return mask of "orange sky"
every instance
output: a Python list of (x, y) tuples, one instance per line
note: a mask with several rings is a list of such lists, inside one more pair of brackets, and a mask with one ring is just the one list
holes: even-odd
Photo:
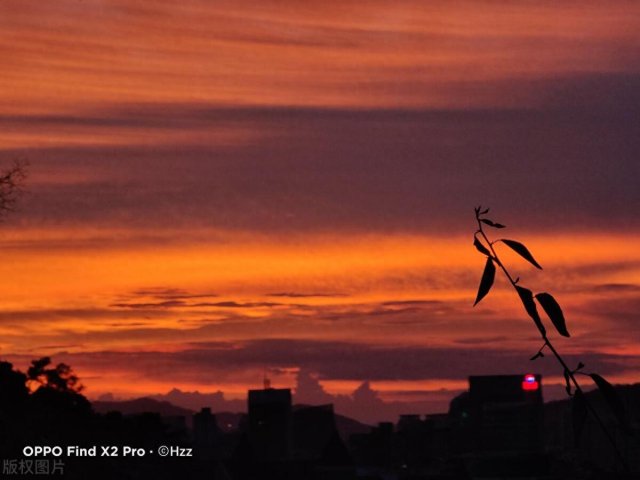
[(177, 5), (172, 1), (68, 0), (49, 2), (8, 0), (2, 4), (1, 30), (4, 73), (0, 83), (4, 108), (18, 113), (76, 111), (97, 105), (118, 103), (199, 102), (233, 105), (397, 106), (508, 105), (530, 97), (526, 90), (510, 95), (491, 87), (491, 83), (531, 82), (551, 76), (571, 76), (581, 73), (624, 72), (636, 58), (638, 44), (637, 21), (639, 6), (634, 2), (543, 2), (521, 4), (514, 2), (408, 2), (374, 1), (364, 6), (359, 2), (309, 2), (273, 1), (253, 2), (188, 0)]
[[(0, 275), (0, 354), (21, 365), (44, 353), (73, 364), (93, 396), (108, 392), (126, 396), (180, 389), (224, 392), (237, 398), (269, 368), (277, 385), (294, 385), (298, 369), (314, 373), (331, 394), (347, 394), (366, 380), (387, 399), (399, 399), (408, 392), (458, 391), (468, 374), (526, 370), (539, 342), (512, 292), (501, 282), (481, 306), (471, 309), (483, 262), (471, 245), (475, 204), (489, 204), (509, 228), (504, 235), (526, 241), (546, 269), (539, 273), (505, 253), (528, 286), (554, 293), (565, 309), (573, 339), (557, 341), (564, 350), (617, 381), (637, 381), (640, 347), (635, 320), (640, 302), (638, 127), (635, 122), (640, 104), (640, 5), (634, 2), (367, 2), (294, 2), (62, 0), (54, 2), (6, 0), (0, 3), (0, 166), (18, 157), (29, 161), (29, 175), (19, 209), (2, 224)], [(548, 359), (538, 368), (557, 384), (557, 371)]]

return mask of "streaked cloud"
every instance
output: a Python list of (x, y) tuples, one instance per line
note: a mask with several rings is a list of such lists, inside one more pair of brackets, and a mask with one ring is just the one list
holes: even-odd
[[(236, 400), (266, 365), (283, 385), (293, 385), (295, 376), (307, 371), (310, 386), (336, 400), (356, 391), (379, 406), (377, 396), (411, 402), (427, 391), (439, 409), (469, 374), (527, 370), (540, 341), (504, 281), (474, 310), (471, 305), (482, 263), (471, 247), (472, 207), (487, 204), (509, 228), (504, 235), (527, 243), (546, 270), (535, 273), (507, 251), (499, 251), (529, 287), (553, 292), (563, 306), (573, 339), (558, 339), (571, 362), (580, 360), (621, 382), (637, 378), (638, 345), (635, 325), (640, 281), (639, 235), (640, 65), (640, 5), (630, 2), (390, 2), (275, 2), (98, 0), (0, 1), (0, 163), (20, 157), (30, 160), (29, 179), (19, 212), (2, 225), (0, 269), (2, 356), (23, 363), (42, 353), (73, 364), (92, 392), (125, 395), (162, 392), (174, 387), (187, 391), (226, 391)], [(540, 367), (552, 386), (563, 382), (548, 364)]]
[(117, 101), (198, 100), (231, 104), (382, 105), (427, 105), (512, 104), (529, 97), (527, 91), (504, 95), (495, 85), (544, 78), (570, 76), (577, 72), (628, 71), (637, 57), (637, 6), (630, 2), (607, 4), (596, 1), (584, 2), (513, 4), (490, 2), (433, 3), (376, 1), (372, 3), (342, 2), (338, 5), (311, 1), (302, 8), (298, 2), (209, 2), (193, 0), (176, 5), (167, 1), (149, 3), (118, 0), (77, 2), (66, 0), (44, 4), (34, 1), (2, 3), (3, 34), (5, 74), (1, 86), (14, 109), (46, 110), (86, 102), (101, 103)]

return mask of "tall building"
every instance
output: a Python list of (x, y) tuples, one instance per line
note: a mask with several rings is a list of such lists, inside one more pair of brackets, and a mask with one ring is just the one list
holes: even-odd
[(293, 435), (292, 414), (292, 398), (290, 389), (280, 389), (267, 388), (260, 390), (250, 390), (248, 397), (249, 431), (249, 441), (254, 459), (262, 461), (278, 461), (287, 460), (292, 457), (292, 439)]
[(193, 415), (194, 446), (196, 447), (196, 452), (199, 456), (207, 458), (214, 457), (216, 449), (219, 445), (222, 434), (217, 424), (216, 416), (211, 413), (211, 408), (201, 408), (201, 411)]
[(541, 451), (543, 447), (542, 429), (543, 423), (543, 411), (542, 380), (540, 375), (527, 374), (521, 375), (469, 376), (469, 393), (468, 402), (471, 433), (473, 440), (473, 449), (478, 452), (504, 452)]

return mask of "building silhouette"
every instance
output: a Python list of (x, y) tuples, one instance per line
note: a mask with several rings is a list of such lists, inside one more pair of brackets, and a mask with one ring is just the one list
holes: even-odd
[(543, 447), (542, 439), (543, 413), (542, 380), (540, 375), (527, 374), (519, 375), (469, 376), (469, 415), (474, 452), (504, 452), (541, 451)]
[(248, 416), (243, 435), (240, 439), (229, 463), (232, 478), (239, 480), (259, 479), (316, 480), (349, 480), (355, 478), (355, 470), (351, 456), (337, 429), (332, 405), (293, 407), (290, 389), (275, 389), (266, 384), (263, 390), (250, 390), (248, 394)]
[(207, 407), (201, 409), (201, 411), (193, 415), (193, 432), (194, 446), (195, 450), (202, 458), (211, 459), (215, 457), (219, 454), (222, 433), (219, 429), (215, 415), (211, 413), (211, 408)]
[(290, 389), (282, 389), (266, 388), (259, 390), (249, 390), (248, 395), (248, 406), (249, 424), (248, 437), (253, 457), (259, 461), (280, 461), (292, 459), (293, 433), (292, 398)]
[(540, 375), (523, 374), (519, 375), (469, 376), (469, 390), (452, 399), (448, 414), (430, 414), (423, 417), (417, 414), (401, 415), (395, 429), (392, 424), (382, 422), (368, 434), (353, 435), (349, 442), (359, 469), (371, 478), (400, 478), (423, 479), (446, 478), (544, 478), (549, 469), (543, 442), (543, 412), (542, 379)]

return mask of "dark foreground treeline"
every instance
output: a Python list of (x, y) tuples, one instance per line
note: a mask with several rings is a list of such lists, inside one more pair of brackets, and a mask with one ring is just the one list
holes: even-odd
[[(191, 417), (162, 417), (157, 413), (123, 414), (119, 412), (96, 413), (82, 393), (82, 387), (72, 370), (64, 364), (53, 366), (47, 357), (33, 362), (26, 374), (15, 369), (10, 363), (0, 361), (0, 478), (43, 478), (42, 474), (29, 473), (35, 465), (18, 462), (48, 459), (52, 468), (54, 458), (64, 463), (63, 472), (50, 475), (68, 479), (98, 479), (319, 480), (365, 479), (370, 480), (468, 479), (473, 478), (611, 479), (639, 478), (640, 449), (636, 440), (640, 407), (640, 387), (627, 387), (620, 390), (630, 413), (628, 429), (633, 437), (624, 436), (620, 431), (612, 430), (630, 465), (631, 472), (624, 472), (596, 425), (587, 420), (579, 437), (573, 429), (570, 402), (556, 402), (528, 410), (529, 420), (518, 410), (497, 409), (478, 426), (479, 414), (466, 393), (454, 399), (447, 414), (426, 416), (406, 415), (396, 425), (384, 423), (372, 428), (370, 432), (348, 435), (338, 430), (332, 406), (292, 407), (289, 390), (250, 391), (249, 412), (232, 432), (220, 429), (215, 416), (206, 408)], [(24, 455), (25, 446), (59, 446), (66, 450), (69, 445), (97, 448), (97, 457), (49, 457)], [(157, 452), (162, 445), (180, 448), (185, 457), (160, 457)], [(126, 446), (145, 449), (143, 457), (124, 457), (121, 450)], [(118, 456), (101, 457), (102, 447), (117, 447)], [(595, 407), (600, 408), (601, 399), (590, 393)], [(605, 421), (611, 425), (614, 420), (605, 416)]]
[[(62, 363), (52, 367), (47, 357), (33, 362), (27, 373), (15, 370), (9, 362), (0, 362), (0, 459), (2, 463), (1, 478), (43, 478), (42, 463), (37, 464), (40, 473), (36, 474), (36, 460), (46, 460), (44, 467), (55, 477), (68, 479), (201, 478), (213, 478), (191, 475), (192, 466), (181, 459), (162, 459), (157, 457), (133, 458), (114, 457), (72, 458), (66, 456), (66, 449), (70, 444), (85, 447), (96, 445), (98, 456), (101, 452), (101, 446), (119, 446), (128, 445), (152, 449), (161, 444), (183, 445), (188, 443), (187, 431), (168, 427), (159, 415), (152, 413), (133, 416), (124, 416), (116, 412), (102, 415), (94, 413), (90, 403), (81, 393), (82, 387), (70, 368)], [(38, 455), (24, 456), (23, 449), (30, 446), (61, 446), (65, 452), (59, 457)], [(53, 474), (54, 459), (62, 462)]]

